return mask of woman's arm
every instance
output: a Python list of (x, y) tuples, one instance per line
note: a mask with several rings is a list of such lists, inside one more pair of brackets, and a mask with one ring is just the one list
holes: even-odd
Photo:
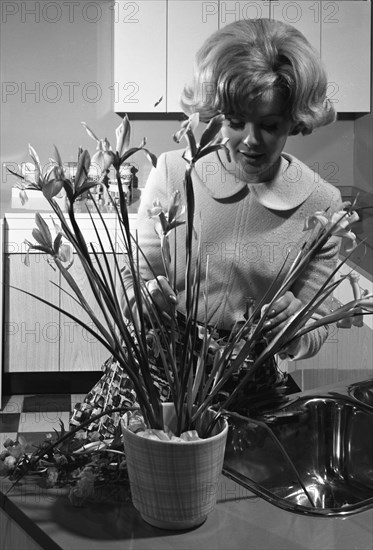
[[(139, 244), (139, 249), (133, 248), (135, 256), (138, 253), (139, 263), (139, 274), (144, 282), (150, 281), (157, 277), (165, 275), (161, 252), (160, 239), (155, 230), (155, 220), (150, 218), (149, 212), (153, 207), (153, 201), (158, 200), (162, 205), (167, 210), (169, 199), (167, 169), (165, 155), (163, 153), (158, 160), (157, 167), (152, 169), (150, 173), (144, 189), (142, 192), (140, 204), (138, 212), (136, 225), (137, 229), (133, 235), (137, 240)], [(129, 309), (133, 310), (135, 303), (132, 274), (126, 262), (125, 256), (125, 265), (122, 271), (122, 277), (127, 296), (127, 300), (122, 289), (121, 293), (122, 297), (121, 301), (124, 313), (129, 318)]]

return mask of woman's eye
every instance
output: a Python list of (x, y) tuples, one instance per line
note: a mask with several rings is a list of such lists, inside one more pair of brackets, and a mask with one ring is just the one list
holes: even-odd
[(240, 121), (237, 121), (229, 120), (229, 127), (232, 129), (236, 130), (240, 130), (244, 128), (245, 127), (245, 123)]
[[(229, 125), (229, 129), (230, 128), (234, 130), (243, 130), (245, 127), (245, 121), (235, 120), (228, 120)], [(269, 132), (275, 132), (278, 128), (278, 124), (276, 123), (268, 124), (262, 123), (261, 126), (262, 129)]]
[(262, 127), (265, 131), (272, 132), (276, 131), (278, 127), (277, 124), (263, 124)]

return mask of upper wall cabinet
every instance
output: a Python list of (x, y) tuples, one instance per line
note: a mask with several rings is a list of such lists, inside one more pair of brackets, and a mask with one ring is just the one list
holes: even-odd
[(320, 12), (320, 4), (319, 0), (304, 0), (296, 2), (290, 2), (287, 0), (271, 1), (270, 8), (271, 6), (270, 15), (271, 19), (282, 21), (295, 27), (304, 34), (315, 49), (320, 53), (321, 49), (321, 35)]
[(324, 0), (299, 0), (295, 2), (288, 0), (231, 0), (138, 0), (134, 2), (120, 0), (115, 2), (114, 17), (114, 108), (117, 113), (180, 113), (179, 98), (184, 85), (192, 80), (195, 54), (206, 38), (217, 29), (237, 20), (268, 17), (289, 23), (302, 31), (319, 53), (327, 69), (329, 85), (328, 96), (338, 112), (370, 112), (371, 78), (370, 70), (371, 58), (371, 2), (367, 0), (328, 1)]
[(285, 0), (275, 0), (270, 3), (271, 9), (271, 18), (291, 24), (305, 34), (307, 38), (319, 53), (327, 71), (328, 79), (328, 88), (327, 95), (338, 112), (369, 112), (371, 107), (370, 102), (371, 73), (371, 2), (366, 0), (345, 0), (341, 1), (313, 0), (303, 0), (296, 2)]
[(265, 0), (253, 1), (241, 0), (237, 1), (227, 0), (221, 0), (218, 2), (219, 6), (219, 28), (241, 19), (245, 19), (270, 18), (270, 2)]
[(201, 2), (193, 0), (175, 0), (168, 3), (167, 61), (167, 112), (180, 112), (179, 98), (185, 84), (192, 80), (193, 75), (194, 59), (196, 52), (208, 36), (218, 29), (219, 18), (218, 1), (206, 2)]
[[(166, 81), (167, 5), (167, 0), (138, 0), (134, 2), (120, 1), (115, 2), (114, 17), (114, 103), (116, 112), (166, 112)], [(156, 108), (154, 106), (162, 96), (163, 99)]]
[(321, 44), (321, 56), (328, 72), (329, 90), (328, 94), (338, 112), (369, 112), (371, 108), (371, 13), (371, 1), (344, 0), (337, 2), (321, 2), (320, 12), (322, 25)]

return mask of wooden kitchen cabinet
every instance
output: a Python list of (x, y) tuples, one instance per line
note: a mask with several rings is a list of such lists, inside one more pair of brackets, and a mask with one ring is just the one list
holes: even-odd
[(58, 305), (59, 301), (58, 291), (52, 283), (59, 284), (59, 274), (48, 265), (45, 254), (30, 254), (30, 264), (28, 268), (24, 263), (25, 253), (6, 253), (4, 261), (5, 265), (4, 322), (4, 373), (51, 371), (58, 371), (59, 363), (59, 350), (61, 330), (59, 313), (51, 307), (42, 303), (36, 299), (8, 286), (9, 285), (27, 290), (48, 301)]
[(272, 18), (292, 25), (301, 31), (320, 54), (328, 75), (328, 86), (327, 95), (338, 112), (370, 112), (371, 78), (370, 74), (371, 54), (371, 2), (366, 0), (349, 0), (337, 1), (315, 0), (301, 0), (297, 2), (286, 0), (274, 0), (270, 2)]
[[(6, 216), (4, 231), (4, 272), (5, 278), (3, 328), (4, 340), (3, 344), (4, 356), (3, 373), (59, 371), (100, 371), (103, 362), (109, 355), (108, 351), (77, 323), (51, 307), (14, 289), (9, 288), (9, 284), (29, 291), (89, 322), (89, 318), (82, 310), (60, 287), (73, 294), (61, 276), (59, 271), (54, 271), (48, 263), (45, 255), (37, 252), (30, 253), (30, 268), (23, 264), (27, 248), (23, 243), (25, 237), (33, 242), (31, 232), (35, 225), (34, 215), (11, 215)], [(85, 297), (97, 314), (98, 309), (79, 260), (76, 256), (70, 272), (83, 290)], [(88, 244), (92, 242), (97, 250), (98, 240), (87, 214), (77, 214), (78, 222)], [(106, 215), (105, 221), (109, 230), (113, 244), (117, 249), (116, 220), (114, 215)], [(108, 253), (112, 268), (114, 262), (106, 233), (101, 228), (99, 232), (103, 247)], [(54, 231), (48, 215), (43, 215), (44, 219), (48, 222), (52, 231)]]
[[(175, 113), (180, 117), (179, 97), (184, 84), (191, 80), (194, 56), (204, 39), (216, 29), (239, 19), (263, 17), (269, 17), (287, 22), (301, 30), (320, 54), (328, 73), (328, 96), (339, 113), (370, 111), (371, 79), (370, 73), (371, 53), (371, 2), (367, 0), (300, 0), (296, 2), (288, 0), (211, 0), (141, 0), (137, 2), (127, 2), (123, 0), (115, 3), (114, 46), (115, 95), (114, 108), (117, 113)], [(163, 101), (155, 105), (162, 95)]]
[(223, 27), (240, 19), (247, 19), (268, 18), (270, 15), (270, 2), (263, 0), (250, 1), (246, 0), (219, 0), (219, 28)]
[[(167, 0), (138, 0), (134, 2), (119, 0), (114, 3), (114, 82), (113, 86), (114, 108), (115, 112), (137, 112), (160, 113), (166, 111), (166, 78)], [(156, 106), (155, 105), (162, 96), (163, 100)]]
[(4, 258), (5, 254), (4, 247), (4, 218), (1, 217), (0, 220), (0, 410), (2, 407), (2, 377), (4, 362), (3, 346), (4, 344), (4, 334), (3, 330), (4, 326), (4, 294), (5, 296), (4, 287)]
[[(96, 371), (100, 370), (103, 363), (108, 357), (110, 353), (92, 334), (66, 315), (61, 314), (60, 322), (61, 330), (61, 334), (59, 360), (59, 371)], [(76, 254), (73, 265), (69, 270), (83, 293), (86, 300), (90, 304), (95, 315), (97, 315), (101, 322), (107, 327), (104, 318), (98, 306), (81, 263)], [(71, 298), (62, 291), (60, 297), (61, 308), (67, 311), (83, 321), (94, 330), (96, 330), (93, 322), (80, 306)], [(62, 280), (61, 287), (71, 294), (71, 290), (67, 283)], [(114, 273), (113, 266), (114, 266), (113, 255), (108, 255), (112, 273)], [(92, 262), (97, 266), (96, 259), (92, 256)]]
[(328, 95), (338, 112), (369, 112), (371, 107), (371, 72), (371, 2), (366, 0), (357, 1), (351, 0), (343, 0), (345, 1), (321, 2), (321, 57), (325, 64), (328, 73), (329, 87)]
[[(97, 371), (101, 369), (103, 363), (111, 353), (89, 332), (64, 314), (61, 314), (60, 320), (61, 328), (59, 371)], [(102, 261), (101, 246), (105, 251), (108, 258), (112, 275), (116, 284), (113, 255), (111, 246), (116, 247), (117, 240), (116, 229), (116, 215), (105, 215), (105, 223), (109, 231), (111, 243), (96, 214), (94, 217), (99, 236), (97, 236), (90, 219), (87, 215), (80, 215), (78, 219), (79, 226), (89, 247), (92, 245), (98, 253), (99, 261)], [(74, 254), (74, 262), (69, 271), (74, 278), (94, 313), (105, 324), (104, 318), (97, 305), (93, 292), (77, 254)], [(61, 308), (81, 319), (94, 329), (93, 322), (78, 304), (66, 294), (65, 290), (71, 294), (73, 293), (68, 285), (61, 276), (61, 283), (60, 302)], [(91, 258), (95, 268), (99, 267), (92, 252)]]
[(218, 1), (207, 2), (191, 0), (175, 0), (168, 3), (167, 66), (167, 112), (180, 112), (179, 98), (185, 84), (192, 80), (195, 54), (206, 38), (218, 29), (219, 18)]
[(287, 0), (279, 0), (270, 3), (271, 8), (270, 15), (271, 19), (278, 20), (293, 26), (303, 33), (315, 49), (320, 53), (321, 47), (320, 1), (310, 0), (303, 0), (299, 2), (291, 2)]

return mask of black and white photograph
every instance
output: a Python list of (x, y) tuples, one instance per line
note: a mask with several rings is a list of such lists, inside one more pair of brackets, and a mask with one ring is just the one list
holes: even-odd
[(373, 542), (373, 13), (371, 0), (0, 0), (0, 550), (220, 550), (372, 550)]

